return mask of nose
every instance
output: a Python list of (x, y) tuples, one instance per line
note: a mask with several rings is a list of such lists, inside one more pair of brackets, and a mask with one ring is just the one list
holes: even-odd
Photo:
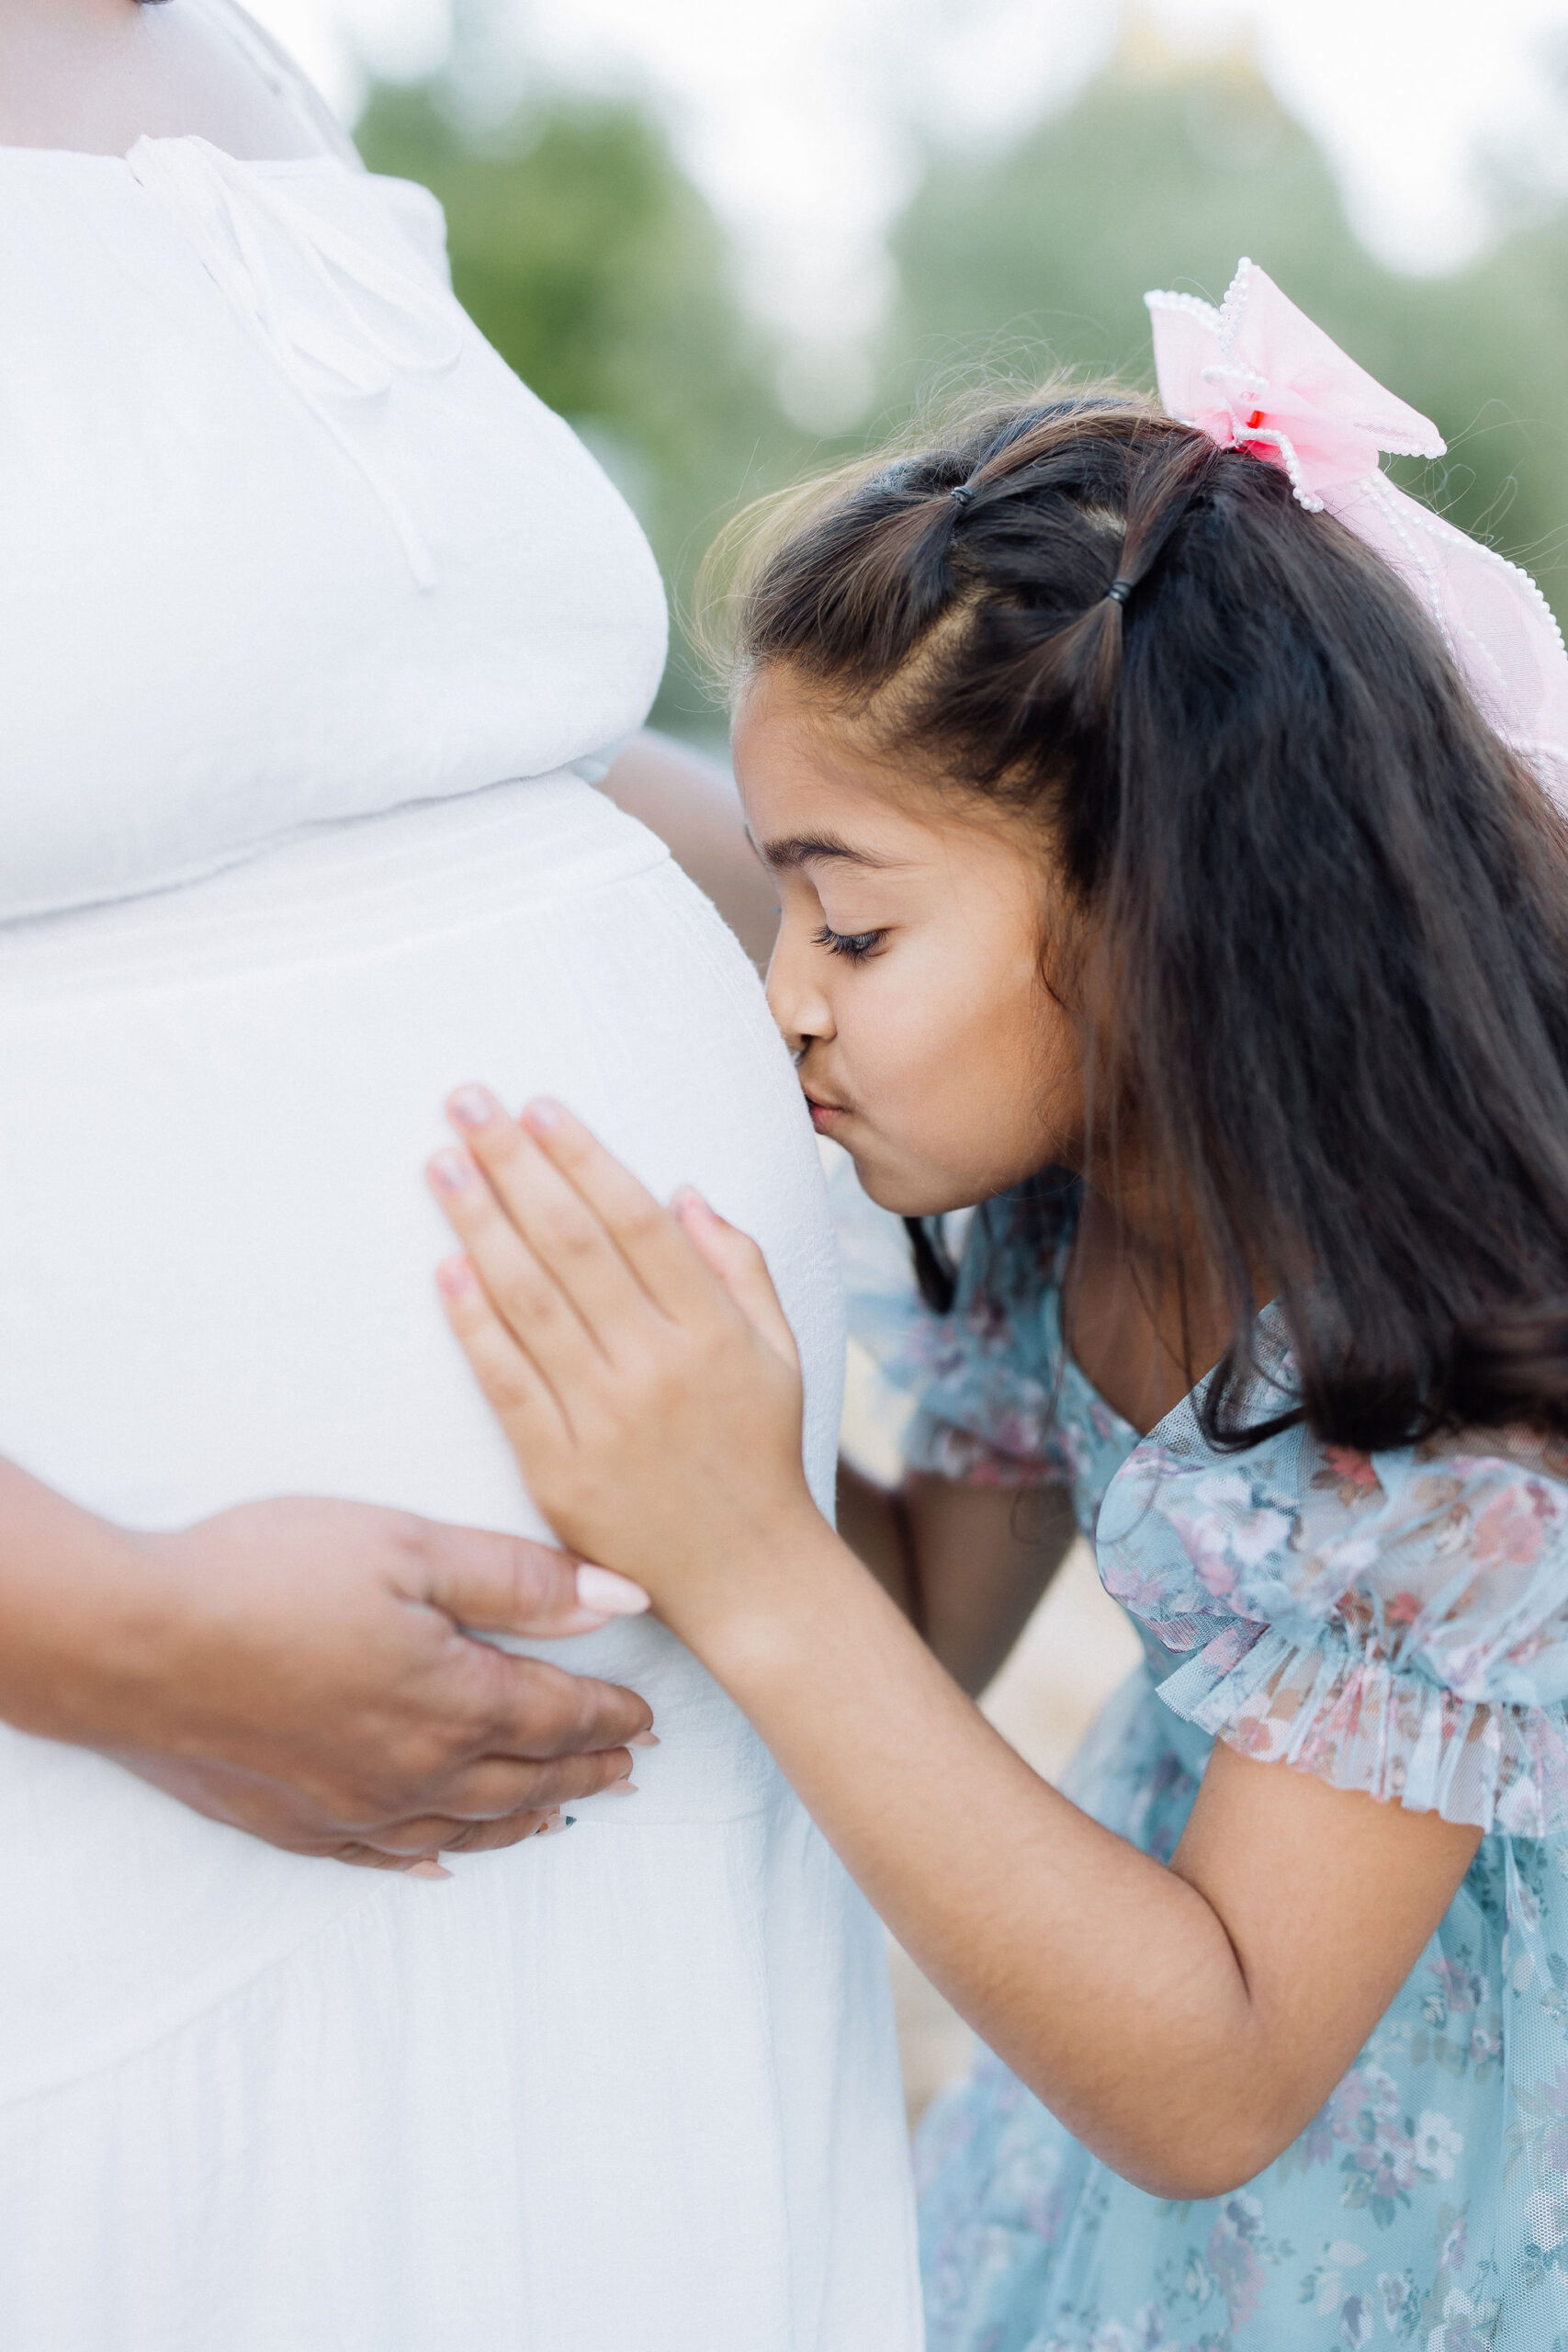
[(785, 916), (767, 971), (766, 990), (770, 1011), (791, 1053), (797, 1060), (808, 1046), (833, 1036), (834, 1025), (830, 1005), (811, 966), (809, 942), (796, 937), (796, 928)]

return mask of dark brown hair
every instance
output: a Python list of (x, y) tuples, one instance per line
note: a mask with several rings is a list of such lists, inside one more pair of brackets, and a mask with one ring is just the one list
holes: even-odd
[(1177, 1211), (1226, 1284), (1235, 1336), (1201, 1407), (1210, 1436), (1233, 1442), (1299, 1415), (1241, 1427), (1259, 1266), (1278, 1278), (1307, 1422), (1323, 1440), (1373, 1449), (1459, 1425), (1521, 1421), (1568, 1431), (1568, 835), (1532, 775), (1478, 714), (1434, 628), (1404, 586), (1350, 532), (1294, 503), (1286, 475), (1111, 389), (1008, 403), (804, 494), (749, 544), (728, 604), (731, 656), (742, 665), (785, 663), (893, 761), (936, 785), (996, 799), (1039, 821), (1116, 975), (1111, 1014), (1089, 1060), (1110, 1073)]

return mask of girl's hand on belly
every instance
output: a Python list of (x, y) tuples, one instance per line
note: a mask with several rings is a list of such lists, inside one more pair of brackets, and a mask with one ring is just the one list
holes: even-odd
[(513, 1444), (534, 1498), (565, 1543), (638, 1580), (676, 1629), (749, 1611), (807, 1536), (825, 1532), (806, 1482), (801, 1455), (802, 1385), (795, 1343), (758, 1247), (687, 1193), (668, 1211), (564, 1108), (537, 1102), (516, 1123), (482, 1089), (466, 1088), (448, 1105), (473, 1154), (446, 1150), (431, 1162), (432, 1187), (468, 1254), (441, 1269), (440, 1283), (449, 1320)]
[(905, 1615), (813, 1510), (799, 1467), (800, 1387), (784, 1321), (755, 1247), (692, 1203), (666, 1212), (567, 1114), (536, 1103), (519, 1127), (484, 1098), (453, 1104), (474, 1156), (444, 1155), (433, 1176), (468, 1256), (445, 1272), (448, 1313), (541, 1504), (570, 1544), (636, 1577), (759, 1730), (808, 1809), (899, 1939), (981, 2036), (1094, 2154), (1151, 2196), (1185, 2202), (1230, 2194), (1279, 2156), (1317, 2112), (1428, 1944), (1473, 1858), (1480, 1832), (1215, 1746), (1189, 1825), (1168, 1867), (1100, 1825), (1032, 1772), (947, 1675)]

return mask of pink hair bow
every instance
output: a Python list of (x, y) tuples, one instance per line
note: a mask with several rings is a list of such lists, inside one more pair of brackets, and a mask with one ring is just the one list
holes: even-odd
[(1188, 294), (1149, 293), (1159, 398), (1169, 414), (1201, 430), (1221, 447), (1242, 447), (1283, 469), (1303, 508), (1334, 514), (1393, 568), (1432, 616), (1473, 696), (1498, 734), (1532, 764), (1551, 796), (1568, 812), (1568, 654), (1550, 607), (1530, 576), (1397, 490), (1380, 469), (1380, 452), (1438, 458), (1446, 448), (1433, 424), (1383, 389), (1282, 294), (1264, 272), (1244, 258), (1219, 310)]

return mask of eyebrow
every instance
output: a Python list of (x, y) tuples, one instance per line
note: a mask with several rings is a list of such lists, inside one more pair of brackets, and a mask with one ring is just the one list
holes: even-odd
[(794, 836), (755, 844), (767, 865), (775, 871), (794, 869), (817, 861), (837, 860), (870, 868), (883, 868), (899, 863), (858, 848), (831, 832)]

